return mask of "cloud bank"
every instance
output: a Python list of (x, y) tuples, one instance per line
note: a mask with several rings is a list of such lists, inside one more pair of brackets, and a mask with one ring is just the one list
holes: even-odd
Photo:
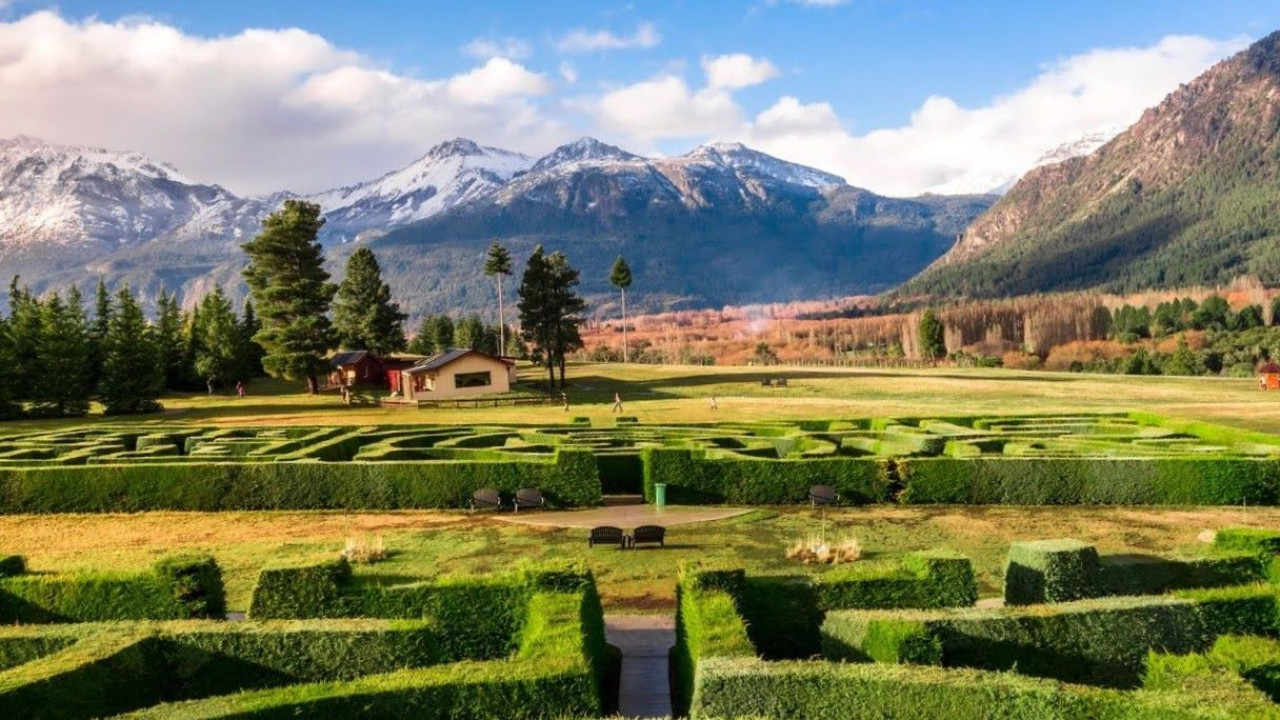
[(537, 153), (573, 135), (560, 121), (542, 112), (534, 100), (552, 90), (551, 80), (506, 57), (492, 57), (470, 70), (450, 77), (423, 79), (394, 74), (359, 54), (339, 49), (319, 36), (299, 30), (247, 30), (236, 35), (210, 39), (194, 37), (156, 21), (69, 21), (51, 12), (39, 12), (0, 26), (0, 136), (27, 134), (54, 141), (141, 151), (178, 166), (189, 177), (223, 184), (240, 193), (263, 193), (285, 188), (308, 192), (341, 185), (402, 165), (438, 141), (457, 136), (480, 136), (489, 143)]

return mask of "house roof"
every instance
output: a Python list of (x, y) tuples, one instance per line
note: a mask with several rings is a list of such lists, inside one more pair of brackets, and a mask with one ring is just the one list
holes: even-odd
[(467, 355), (476, 355), (508, 365), (513, 365), (511, 361), (472, 349), (464, 348), (450, 348), (417, 364), (402, 372), (411, 373), (424, 372), (439, 369)]
[(330, 366), (336, 368), (357, 363), (369, 355), (368, 351), (364, 350), (356, 350), (354, 351), (346, 351), (335, 353), (330, 359)]
[(1274, 361), (1269, 361), (1261, 366), (1258, 370), (1259, 373), (1264, 374), (1280, 374), (1280, 364), (1278, 364)]

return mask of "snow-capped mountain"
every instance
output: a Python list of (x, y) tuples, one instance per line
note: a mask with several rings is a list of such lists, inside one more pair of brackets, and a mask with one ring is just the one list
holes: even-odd
[(25, 246), (50, 244), (68, 248), (109, 250), (116, 247), (160, 239), (181, 243), (212, 239), (237, 238), (255, 230), (266, 207), (262, 202), (243, 199), (218, 186), (194, 183), (170, 165), (159, 163), (137, 153), (120, 153), (97, 148), (50, 144), (26, 136), (0, 141), (0, 253)]
[(974, 170), (963, 174), (958, 177), (930, 188), (927, 193), (939, 195), (992, 194), (1003, 195), (1024, 175), (1031, 170), (1077, 157), (1089, 155), (1125, 130), (1126, 126), (1122, 124), (1102, 126), (1063, 143), (1045, 152), (1029, 166), (1014, 173), (998, 171)]
[(317, 194), (308, 198), (324, 207), (327, 219), (326, 230), (332, 235), (347, 241), (367, 231), (381, 232), (388, 228), (415, 222), (492, 193), (513, 176), (534, 166), (534, 159), (522, 154), (479, 145), (472, 141), (460, 138), (439, 144), (413, 163), (374, 180)]
[[(893, 199), (849, 186), (839, 177), (764, 154), (736, 143), (712, 143), (675, 157), (648, 158), (584, 137), (538, 159), (461, 139), (442, 143), (408, 166), (372, 180), (310, 196), (325, 211), (331, 269), (337, 277), (350, 249), (367, 243), (376, 249), (411, 244), (414, 251), (386, 256), (384, 267), (395, 291), (409, 311), (480, 309), (489, 301), (476, 259), (495, 238), (509, 243), (517, 256), (542, 241), (570, 251), (584, 272), (584, 292), (607, 298), (606, 265), (623, 252), (645, 273), (654, 303), (695, 305), (846, 294), (885, 287), (930, 263), (990, 200), (981, 198)], [(181, 292), (190, 303), (217, 282), (242, 295), (240, 245), (259, 230), (261, 219), (294, 194), (283, 192), (260, 198), (242, 198), (221, 187), (192, 181), (173, 168), (140, 155), (21, 139), (0, 142), (0, 267), (6, 277), (17, 272), (36, 292), (105, 278), (110, 286), (127, 282), (147, 300), (162, 287)]]

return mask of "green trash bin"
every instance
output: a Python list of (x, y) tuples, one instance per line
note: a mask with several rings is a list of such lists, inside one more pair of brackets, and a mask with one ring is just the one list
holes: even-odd
[(655, 505), (657, 509), (663, 509), (666, 505), (666, 495), (667, 485), (664, 483), (654, 483), (654, 495)]

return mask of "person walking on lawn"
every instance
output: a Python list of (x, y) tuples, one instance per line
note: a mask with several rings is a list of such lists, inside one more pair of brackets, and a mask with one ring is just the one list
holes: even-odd
[(243, 381), (238, 381), (236, 385), (236, 390), (238, 398), (243, 399), (246, 394), (246, 390)]
[(614, 413), (619, 413), (623, 412), (623, 404), (619, 393), (615, 392), (615, 396), (612, 411)]

